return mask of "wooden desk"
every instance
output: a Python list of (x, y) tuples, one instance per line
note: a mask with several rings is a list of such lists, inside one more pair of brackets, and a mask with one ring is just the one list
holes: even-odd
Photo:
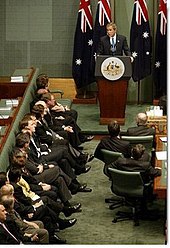
[[(28, 84), (32, 78), (35, 70), (32, 68), (30, 68), (30, 73), (26, 75), (24, 75), (24, 82), (22, 83), (18, 82), (10, 82), (10, 78), (12, 77), (1, 77), (0, 80), (0, 99), (10, 99), (20, 97), (22, 97), (25, 91)], [(17, 73), (14, 72), (12, 76), (17, 76)]]
[(156, 116), (152, 117), (148, 117), (147, 125), (150, 127), (154, 127), (156, 131), (156, 135), (166, 135), (167, 133), (167, 116), (163, 116), (159, 117)]
[[(4, 120), (1, 116), (4, 114), (1, 115), (1, 114), (1, 110), (0, 112), (0, 126), (6, 126), (11, 124), (13, 120), (14, 117), (15, 119), (18, 112), (18, 108), (20, 104), (22, 98), (20, 98), (22, 97), (18, 98), (18, 106), (13, 106), (11, 110), (9, 111), (7, 111), (7, 115), (9, 115), (9, 116), (8, 118), (4, 118)], [(5, 115), (5, 110), (3, 111), (4, 113)]]
[(13, 72), (13, 76), (17, 76), (21, 74), (22, 71), (22, 76), (24, 77), (24, 81), (27, 83), (11, 83), (10, 81), (10, 77), (0, 77), (0, 99), (17, 99), (20, 101), (19, 102), (18, 106), (12, 108), (11, 114), (10, 114), (9, 118), (5, 119), (1, 118), (0, 121), (0, 126), (7, 126), (7, 130), (5, 134), (5, 136), (1, 137), (0, 142), (0, 155), (10, 132), (13, 132), (13, 125), (17, 116), (19, 110), (23, 101), (23, 96), (33, 77), (35, 72), (35, 69), (33, 68), (28, 68), (30, 69), (16, 69), (14, 73)]
[[(162, 175), (158, 177), (157, 176), (154, 180), (154, 191), (158, 196), (158, 198), (165, 199), (167, 196), (167, 165), (168, 167), (167, 161), (163, 161), (159, 160), (156, 159), (156, 166), (163, 168), (162, 169)], [(157, 147), (157, 151), (162, 151), (167, 149), (165, 148), (163, 142), (159, 139), (161, 138), (157, 139), (158, 140)]]
[(0, 98), (3, 99), (7, 99), (5, 98), (11, 99), (19, 97), (22, 97), (28, 84), (29, 83), (11, 83), (10, 81), (6, 82), (2, 82), (1, 80), (0, 85)]

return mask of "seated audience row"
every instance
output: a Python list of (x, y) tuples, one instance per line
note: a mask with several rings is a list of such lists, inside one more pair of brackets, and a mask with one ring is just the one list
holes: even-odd
[(75, 203), (73, 206), (70, 202), (73, 195), (79, 192), (90, 192), (93, 190), (87, 187), (87, 183), (80, 183), (78, 180), (78, 175), (88, 172), (91, 168), (87, 163), (91, 161), (95, 157), (80, 150), (80, 144), (91, 140), (94, 136), (84, 136), (81, 131), (76, 122), (77, 118), (77, 112), (61, 105), (55, 102), (53, 96), (49, 92), (48, 87), (46, 89), (46, 84), (48, 85), (48, 77), (43, 74), (37, 78), (37, 97), (31, 106), (31, 113), (26, 114), (20, 122), (19, 127), (19, 132), (16, 137), (16, 144), (10, 155), (10, 166), (7, 173), (1, 172), (0, 177), (0, 237), (1, 243), (8, 244), (32, 243), (53, 244), (62, 244), (66, 243), (66, 239), (61, 239), (58, 235), (59, 231), (72, 226), (77, 222), (77, 218), (67, 219), (60, 218), (60, 212), (68, 217), (77, 212), (81, 212), (81, 203)]

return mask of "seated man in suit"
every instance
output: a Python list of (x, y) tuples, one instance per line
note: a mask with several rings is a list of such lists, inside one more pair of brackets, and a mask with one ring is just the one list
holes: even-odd
[[(45, 74), (41, 74), (37, 77), (36, 82), (37, 90), (35, 99), (31, 102), (30, 107), (31, 110), (32, 108), (38, 100), (40, 100), (43, 95), (43, 94), (50, 93), (49, 86), (49, 79), (47, 75)], [(74, 119), (74, 121), (77, 121), (78, 114), (76, 110), (72, 109), (69, 109), (68, 106), (64, 106), (59, 103), (56, 100), (55, 103), (55, 112), (62, 116), (66, 119), (68, 117), (72, 119)], [(82, 143), (88, 141), (92, 140), (94, 136), (87, 136), (83, 134), (80, 132), (79, 136), (80, 134), (81, 141)], [(82, 130), (79, 127), (80, 131)]]
[[(19, 214), (14, 209), (14, 202), (15, 200), (13, 196), (5, 195), (4, 195), (0, 197), (0, 201), (2, 205), (3, 204), (5, 208), (8, 213), (9, 219), (15, 222), (15, 223), (19, 229), (19, 234), (23, 237), (29, 237), (24, 241), (27, 243), (33, 241), (31, 242), (35, 243), (49, 244), (49, 235), (47, 230), (45, 229), (44, 228), (43, 222), (39, 221), (29, 222), (31, 221), (22, 220), (22, 219)], [(13, 187), (12, 185), (8, 184), (9, 186)]]
[(115, 122), (111, 122), (108, 126), (108, 130), (110, 135), (111, 136), (102, 138), (102, 139), (99, 143), (95, 150), (94, 155), (97, 158), (103, 161), (104, 163), (104, 159), (103, 156), (101, 152), (101, 149), (104, 149), (116, 152), (120, 152), (121, 153), (126, 157), (130, 157), (130, 153), (131, 149), (130, 143), (126, 141), (120, 139), (119, 135), (120, 131), (120, 125), (116, 122), (118, 121), (113, 121)]
[[(42, 94), (44, 94), (50, 92), (49, 87), (49, 77), (45, 74), (39, 74), (36, 80), (36, 84), (37, 88), (36, 97), (32, 103), (31, 102), (30, 107), (33, 107), (35, 103), (36, 102), (41, 99)], [(65, 112), (66, 112), (68, 116), (72, 116), (75, 120), (77, 120), (78, 114), (76, 110), (70, 109), (69, 110), (68, 106), (64, 106), (58, 103), (57, 102), (58, 107), (58, 111)]]
[[(76, 120), (67, 114), (67, 111), (58, 111), (58, 106), (53, 95), (49, 93), (47, 93), (42, 95), (41, 100), (45, 102), (47, 106), (43, 105), (47, 108), (47, 112), (44, 117), (48, 123), (50, 128), (54, 131), (57, 132), (64, 129), (65, 130), (68, 132), (69, 132), (69, 140), (73, 147), (75, 147), (79, 149), (78, 146), (82, 143), (86, 141), (90, 141), (94, 136), (86, 136), (81, 132), (81, 128), (77, 125)], [(70, 130), (69, 131), (70, 128), (68, 127), (71, 127), (71, 133)], [(42, 102), (39, 103), (42, 104)]]
[(17, 231), (15, 234), (10, 231), (8, 226), (7, 225), (6, 221), (7, 217), (7, 210), (6, 212), (5, 208), (3, 204), (0, 204), (0, 243), (3, 244), (18, 244), (22, 243), (22, 242), (19, 237), (17, 233)]
[(140, 136), (155, 135), (155, 129), (147, 126), (147, 122), (148, 118), (146, 114), (144, 113), (138, 113), (136, 117), (136, 122), (137, 126), (135, 127), (129, 127), (127, 130), (127, 135), (132, 136)]
[[(148, 127), (147, 125), (148, 115), (147, 117), (146, 113), (141, 112), (137, 114), (136, 118), (136, 122), (137, 126), (135, 127), (129, 127), (126, 134), (121, 133), (121, 135), (136, 136), (146, 136), (151, 135), (155, 136), (155, 134), (156, 132), (154, 127)], [(151, 160), (154, 167), (155, 159), (155, 149), (152, 152)], [(156, 147), (156, 142), (154, 138), (153, 140), (153, 148), (157, 148)]]
[[(143, 179), (144, 183), (148, 183), (153, 181), (154, 178), (160, 176), (161, 174), (161, 169), (160, 167), (156, 167), (154, 168), (151, 164), (149, 160), (149, 154), (145, 151), (145, 147), (141, 144), (136, 144), (132, 149), (131, 154), (131, 158), (124, 158), (120, 157), (114, 162), (110, 164), (110, 165), (106, 168), (113, 168), (124, 171), (135, 172), (140, 172)], [(158, 214), (154, 215), (154, 211), (153, 210), (149, 211), (147, 208), (147, 201), (151, 201), (154, 199), (153, 190), (153, 183), (151, 183), (144, 192), (144, 198), (141, 199), (141, 217), (145, 219), (156, 220), (159, 216)], [(107, 169), (107, 173), (109, 177), (111, 177), (110, 173), (111, 172)]]
[[(150, 162), (150, 158), (149, 154), (145, 151), (145, 147), (141, 144), (136, 144), (132, 149), (130, 158), (119, 158), (114, 162), (112, 163), (107, 167), (111, 168), (115, 168), (121, 170), (135, 172), (141, 172), (141, 175), (145, 183), (149, 182), (149, 181), (154, 179), (156, 177), (161, 175), (161, 168), (159, 167), (153, 167)], [(108, 173), (109, 175), (109, 170)]]

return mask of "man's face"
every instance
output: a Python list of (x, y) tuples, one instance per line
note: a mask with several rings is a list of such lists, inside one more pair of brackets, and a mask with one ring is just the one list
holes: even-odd
[(2, 223), (5, 222), (7, 213), (7, 211), (6, 211), (4, 206), (0, 204), (0, 220)]
[(31, 120), (28, 121), (28, 126), (27, 126), (32, 133), (36, 132), (35, 131), (35, 129), (37, 125), (37, 121)]
[(48, 104), (49, 108), (51, 108), (55, 106), (55, 98), (52, 94), (51, 96), (51, 100), (48, 100)]
[(107, 29), (107, 34), (109, 37), (113, 37), (115, 35), (116, 31), (116, 29), (111, 26), (108, 26)]

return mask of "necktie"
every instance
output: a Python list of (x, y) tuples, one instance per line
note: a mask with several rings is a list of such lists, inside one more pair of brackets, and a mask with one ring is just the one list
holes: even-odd
[(0, 223), (1, 225), (10, 236), (19, 244), (20, 242), (7, 228), (4, 223)]
[(114, 38), (112, 36), (112, 42), (113, 48), (115, 44), (114, 43)]
[(114, 53), (116, 50), (114, 39), (112, 36), (112, 42), (111, 51)]

